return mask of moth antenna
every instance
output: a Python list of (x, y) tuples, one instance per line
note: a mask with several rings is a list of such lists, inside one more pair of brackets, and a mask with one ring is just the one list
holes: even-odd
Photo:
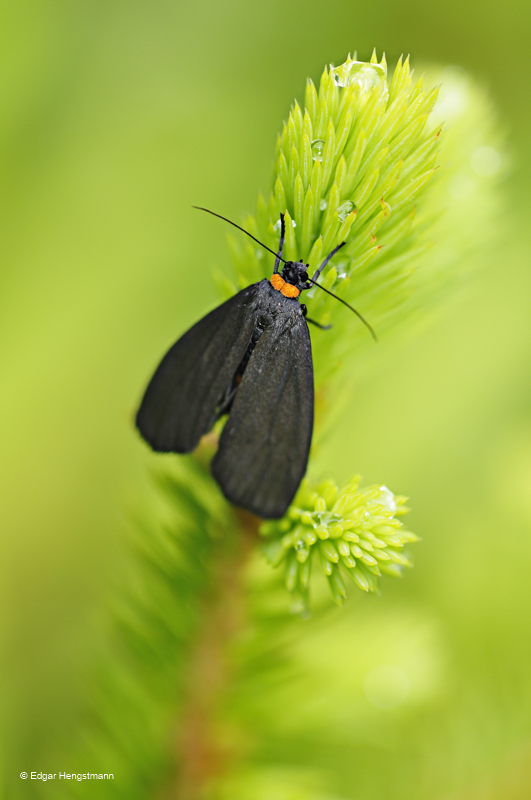
[[(256, 242), (262, 247), (268, 251), (278, 259), (284, 263), (287, 263), (280, 255), (282, 249), (282, 245), (278, 254), (273, 251), (257, 239), (251, 234), (247, 231), (238, 225), (227, 218), (212, 211), (204, 207), (192, 206), (193, 208), (204, 211), (225, 221), (230, 224), (244, 233)], [(283, 245), (283, 240), (280, 244)], [(275, 268), (275, 272), (277, 271)]]
[(341, 243), (329, 253), (321, 265), (316, 271), (312, 277), (313, 282), (317, 279), (324, 268), (334, 255), (339, 250), (345, 245), (346, 245), (346, 241), (344, 241)]
[(321, 289), (342, 303), (357, 315), (358, 317), (367, 328), (370, 332), (375, 342), (378, 343), (378, 339), (376, 334), (372, 327), (358, 311), (341, 298), (336, 295), (312, 279), (308, 279), (308, 281)]

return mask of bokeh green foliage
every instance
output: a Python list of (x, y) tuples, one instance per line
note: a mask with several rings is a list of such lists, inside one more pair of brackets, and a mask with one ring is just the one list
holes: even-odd
[[(139, 505), (128, 529), (126, 541), (127, 559), (102, 621), (107, 650), (99, 663), (94, 666), (88, 687), (85, 715), (68, 754), (69, 771), (83, 775), (87, 763), (112, 765), (106, 770), (119, 776), (118, 785), (104, 782), (98, 784), (98, 795), (107, 798), (151, 798), (154, 787), (172, 783), (174, 770), (171, 733), (181, 712), (190, 670), (189, 662), (191, 645), (204, 624), (203, 599), (209, 592), (216, 559), (235, 546), (234, 533), (236, 522), (230, 507), (213, 487), (209, 472), (194, 457), (185, 457), (165, 471), (158, 470), (153, 477), (153, 491), (149, 499)], [(93, 797), (94, 781), (74, 781), (45, 787), (52, 798)]]

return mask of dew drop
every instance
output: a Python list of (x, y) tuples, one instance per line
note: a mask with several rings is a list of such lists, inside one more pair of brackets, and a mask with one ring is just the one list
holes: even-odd
[(327, 209), (328, 203), (326, 199), (321, 199), (319, 206), (320, 210), (323, 211)]
[(325, 142), (323, 139), (316, 139), (311, 142), (312, 158), (315, 161), (322, 161)]
[(337, 208), (338, 217), (341, 223), (343, 223), (347, 217), (352, 211), (354, 208), (354, 203), (351, 201), (346, 201)]
[(384, 485), (379, 486), (380, 494), (377, 499), (378, 503), (382, 505), (389, 511), (396, 512), (397, 507), (394, 494)]
[(384, 65), (375, 63), (355, 61), (348, 59), (345, 63), (336, 68), (332, 68), (330, 73), (336, 85), (340, 87), (345, 87), (357, 84), (363, 92), (368, 92), (376, 88), (380, 89), (382, 95), (388, 96), (387, 81), (387, 72)]
[(259, 260), (263, 258), (263, 251), (259, 249), (258, 248), (255, 252), (256, 258)]

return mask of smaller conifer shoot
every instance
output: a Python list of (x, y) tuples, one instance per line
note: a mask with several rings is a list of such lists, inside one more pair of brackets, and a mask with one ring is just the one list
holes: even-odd
[(323, 481), (313, 488), (307, 479), (303, 482), (287, 515), (278, 522), (265, 522), (259, 532), (267, 539), (264, 549), (265, 557), (272, 566), (284, 566), (286, 588), (300, 601), (301, 610), (308, 609), (311, 568), (318, 569), (326, 576), (333, 599), (340, 606), (348, 595), (343, 578), (348, 575), (361, 590), (376, 592), (380, 575), (400, 576), (403, 568), (413, 566), (403, 549), (406, 544), (418, 541), (418, 537), (405, 529), (399, 518), (409, 510), (405, 505), (408, 498), (394, 495), (385, 485), (359, 489), (359, 476), (355, 476), (339, 490), (332, 480)]

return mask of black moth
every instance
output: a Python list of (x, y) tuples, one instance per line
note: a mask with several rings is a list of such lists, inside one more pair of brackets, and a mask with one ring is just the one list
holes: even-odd
[[(286, 261), (281, 257), (286, 233), (282, 214), (280, 244), (276, 258), (272, 277), (249, 286), (205, 316), (178, 340), (165, 355), (148, 385), (136, 417), (136, 424), (143, 437), (156, 452), (189, 453), (222, 415), (229, 414), (210, 468), (228, 501), (263, 518), (279, 518), (286, 512), (306, 471), (312, 435), (314, 406), (313, 366), (307, 321), (322, 327), (306, 317), (306, 306), (299, 303), (299, 294), (316, 283), (321, 271), (345, 242), (334, 248), (310, 280), (305, 263)], [(355, 309), (349, 306), (361, 319), (372, 330)]]

